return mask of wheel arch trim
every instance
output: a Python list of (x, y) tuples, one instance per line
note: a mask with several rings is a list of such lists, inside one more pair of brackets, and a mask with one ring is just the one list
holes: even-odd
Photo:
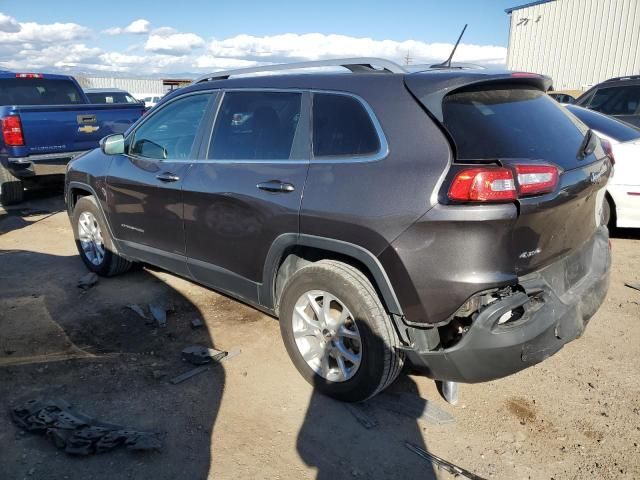
[(286, 251), (291, 248), (297, 246), (315, 248), (346, 256), (358, 261), (364, 265), (372, 276), (389, 312), (396, 315), (403, 316), (402, 309), (394, 290), (384, 268), (377, 257), (361, 246), (340, 240), (312, 235), (292, 233), (285, 233), (277, 237), (272, 244), (267, 254), (263, 274), (263, 280), (259, 293), (260, 303), (275, 310), (277, 300), (275, 296), (276, 277)]
[(69, 216), (73, 216), (73, 207), (74, 209), (77, 202), (73, 202), (70, 194), (74, 190), (81, 190), (86, 192), (95, 197), (95, 199), (101, 214), (109, 232), (113, 245), (115, 248), (117, 253), (119, 249), (118, 241), (114, 234), (107, 216), (105, 212), (100, 198), (94, 188), (88, 184), (76, 181), (70, 181), (66, 190), (70, 193), (67, 199), (67, 208)]

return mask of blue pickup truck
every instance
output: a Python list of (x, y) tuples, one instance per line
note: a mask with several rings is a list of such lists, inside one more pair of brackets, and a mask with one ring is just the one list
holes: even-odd
[(114, 133), (123, 133), (143, 114), (144, 106), (140, 104), (92, 104), (73, 77), (61, 75), (33, 73), (19, 73), (0, 71), (0, 123), (2, 130), (0, 141), (0, 204), (10, 204), (22, 201), (25, 187), (29, 188), (33, 183), (56, 179), (55, 175), (64, 175), (66, 166), (70, 160), (87, 151), (96, 148), (101, 138)]

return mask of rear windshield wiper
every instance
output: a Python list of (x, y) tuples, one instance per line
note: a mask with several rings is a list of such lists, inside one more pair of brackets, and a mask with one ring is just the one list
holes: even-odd
[(580, 160), (585, 158), (593, 153), (597, 145), (596, 136), (590, 128), (586, 133), (584, 138), (580, 146), (576, 157)]

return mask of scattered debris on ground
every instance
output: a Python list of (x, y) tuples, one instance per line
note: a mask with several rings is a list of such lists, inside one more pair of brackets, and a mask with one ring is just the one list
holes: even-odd
[(467, 470), (457, 466), (427, 451), (408, 442), (405, 442), (405, 446), (410, 450), (436, 466), (455, 476), (455, 477), (462, 476), (471, 480), (485, 480), (485, 479)]
[(128, 304), (126, 307), (130, 309), (140, 316), (142, 318), (149, 321), (149, 317), (141, 306), (137, 304)]
[(640, 291), (640, 282), (626, 282), (625, 284), (626, 286), (636, 290)]
[(210, 367), (207, 365), (202, 365), (177, 376), (171, 379), (170, 383), (175, 385), (183, 382), (188, 379), (192, 378), (192, 377), (204, 372), (205, 371), (209, 370)]
[(373, 412), (370, 405), (363, 403), (345, 403), (344, 405), (355, 418), (364, 428), (369, 429), (374, 428), (378, 426), (378, 421)]
[(89, 272), (78, 280), (77, 285), (80, 288), (86, 291), (95, 285), (98, 281), (98, 275), (93, 272)]
[(149, 310), (153, 318), (156, 322), (159, 327), (164, 328), (167, 326), (167, 311), (170, 311), (171, 309), (165, 305), (161, 304), (154, 303), (149, 305)]
[(219, 361), (228, 355), (228, 352), (205, 347), (197, 345), (184, 348), (181, 353), (182, 359), (194, 365), (201, 365)]
[(452, 423), (455, 421), (454, 417), (440, 408), (430, 401), (411, 393), (398, 393), (384, 392), (367, 402), (374, 406), (382, 408), (408, 417), (414, 419), (423, 420), (432, 424), (440, 425)]
[(200, 318), (196, 318), (196, 319), (191, 320), (191, 327), (194, 329), (200, 328), (204, 325), (201, 319)]
[(11, 410), (11, 417), (16, 425), (29, 432), (44, 433), (59, 448), (72, 455), (86, 455), (105, 452), (124, 445), (128, 450), (137, 451), (146, 451), (159, 450), (162, 445), (159, 433), (136, 431), (117, 425), (101, 422), (81, 413), (72, 410), (70, 404), (63, 400), (43, 400), (36, 399), (27, 401), (23, 404)]

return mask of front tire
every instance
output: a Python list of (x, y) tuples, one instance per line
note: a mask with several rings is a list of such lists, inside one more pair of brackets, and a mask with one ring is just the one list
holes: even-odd
[(353, 402), (363, 401), (374, 396), (392, 383), (401, 371), (404, 359), (394, 327), (371, 283), (363, 273), (351, 266), (337, 261), (324, 260), (306, 266), (297, 271), (285, 285), (280, 304), (280, 327), (284, 343), (294, 364), (303, 377), (321, 393), (342, 401)]
[(114, 276), (128, 271), (133, 266), (131, 262), (118, 255), (115, 251), (114, 245), (105, 221), (94, 196), (84, 196), (78, 200), (73, 210), (72, 223), (76, 245), (81, 258), (88, 269), (102, 276)]

